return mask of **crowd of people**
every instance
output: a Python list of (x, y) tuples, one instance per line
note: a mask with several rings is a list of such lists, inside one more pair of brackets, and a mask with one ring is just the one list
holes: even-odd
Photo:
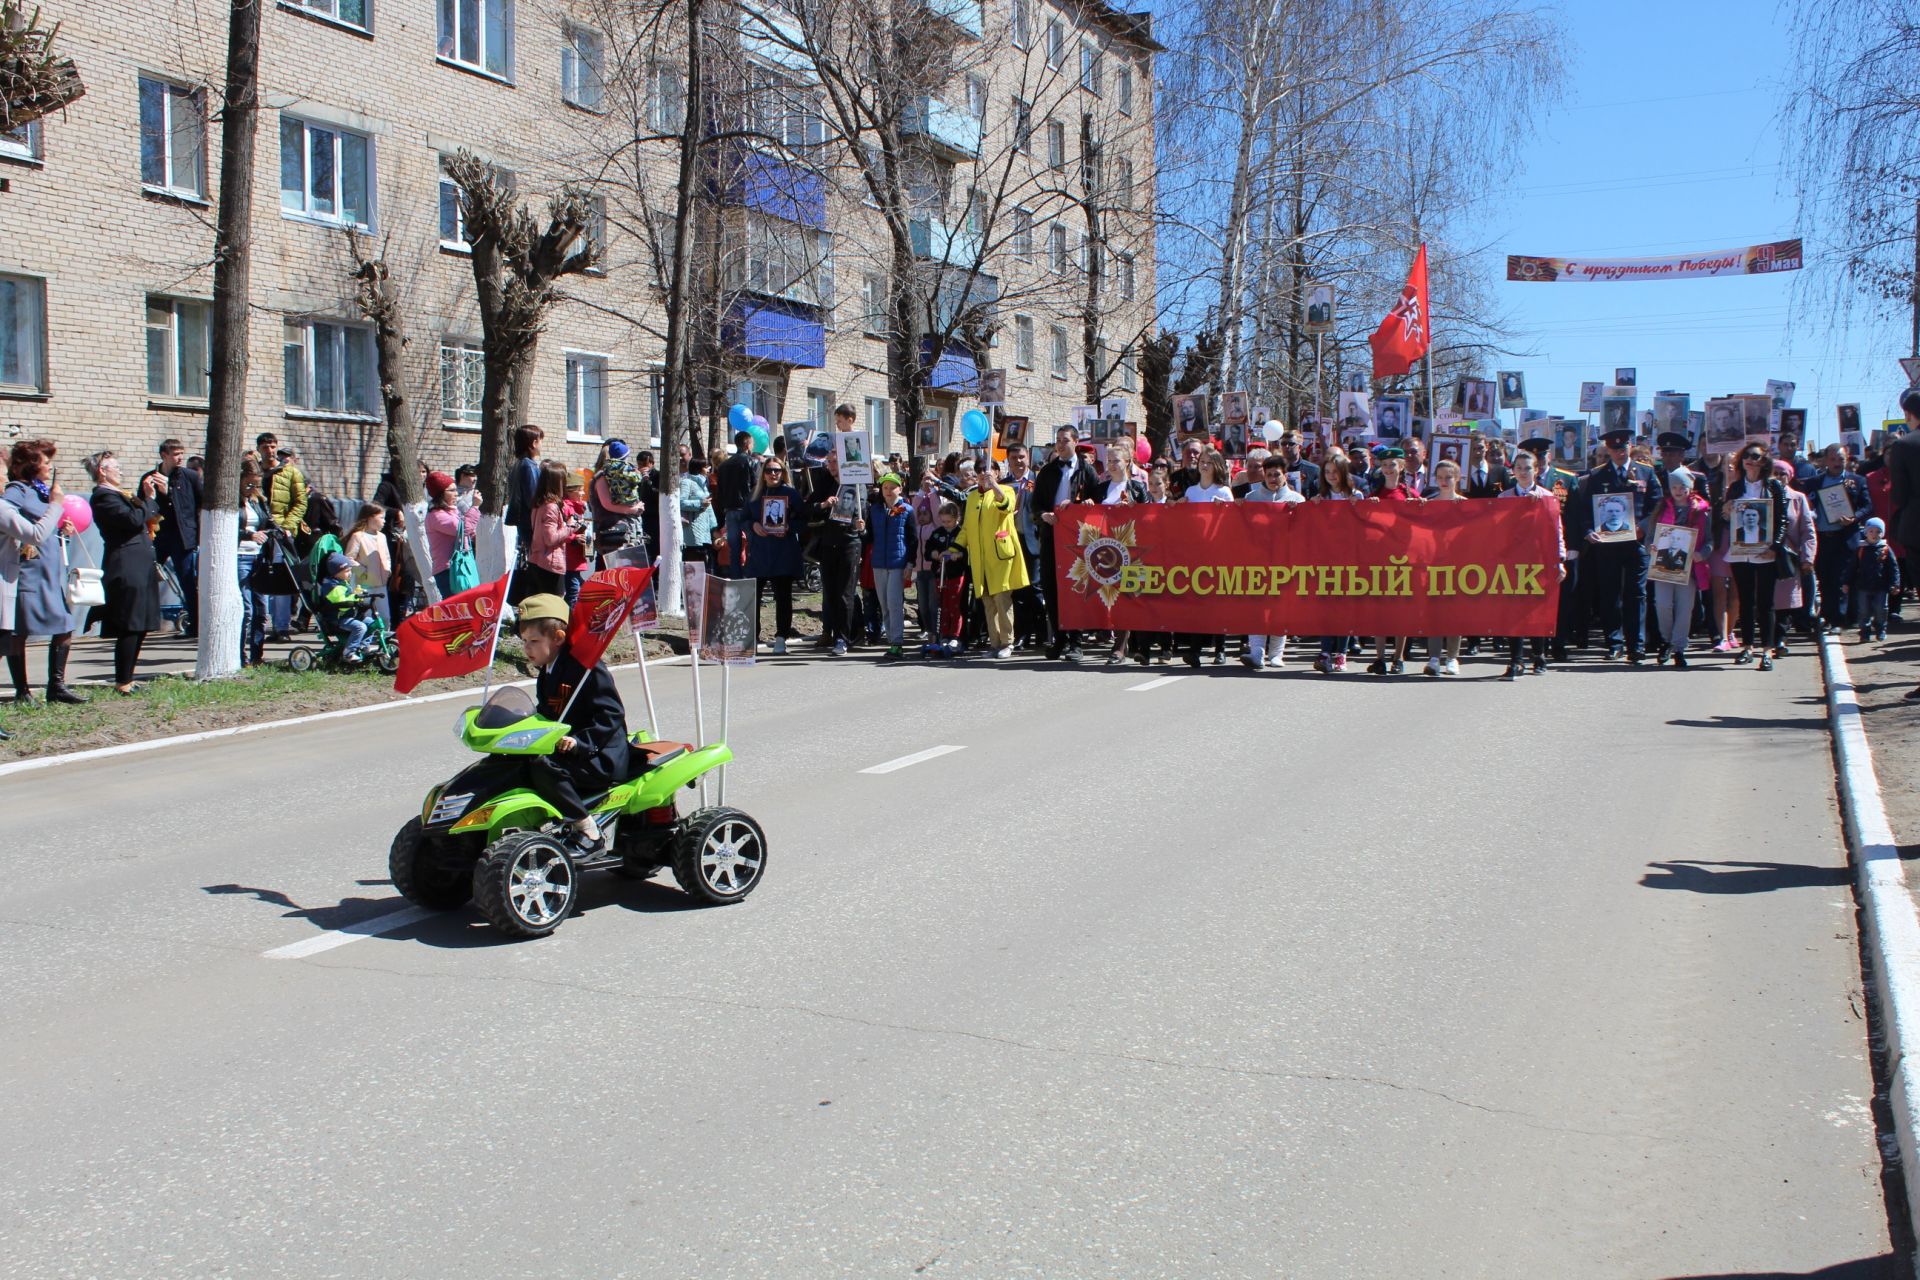
[[(783, 655), (795, 639), (794, 594), (817, 577), (822, 597), (819, 649), (841, 656), (867, 646), (902, 659), (910, 640), (927, 657), (1037, 651), (1052, 659), (1226, 664), (1231, 649), (1251, 669), (1284, 667), (1291, 645), (1329, 675), (1371, 655), (1367, 673), (1396, 676), (1423, 649), (1427, 676), (1458, 676), (1462, 659), (1485, 653), (1512, 679), (1588, 651), (1607, 660), (1687, 666), (1701, 650), (1768, 671), (1796, 639), (1851, 628), (1861, 641), (1880, 640), (1901, 610), (1909, 548), (1920, 548), (1920, 390), (1901, 399), (1908, 431), (1857, 459), (1836, 443), (1807, 458), (1791, 436), (1700, 459), (1681, 434), (1638, 443), (1628, 430), (1607, 432), (1582, 471), (1556, 467), (1548, 439), (1469, 439), (1466, 461), (1430, 462), (1418, 437), (1370, 448), (1329, 446), (1313, 458), (1300, 432), (1284, 429), (1234, 462), (1207, 436), (1187, 436), (1172, 456), (1151, 457), (1131, 439), (1092, 442), (1063, 426), (1043, 460), (1014, 443), (1000, 457), (955, 453), (939, 458), (891, 456), (871, 487), (846, 485), (824, 432), (791, 457), (787, 441), (740, 432), (718, 463), (682, 445), (676, 492), (662, 496), (653, 454), (609, 439), (586, 474), (543, 458), (541, 427), (516, 429), (506, 515), (521, 549), (519, 595), (552, 594), (572, 604), (589, 572), (617, 554), (657, 555), (663, 514), (678, 519), (682, 554), (721, 575), (756, 577), (776, 616), (765, 649)], [(1061, 627), (1052, 524), (1068, 504), (1445, 502), (1504, 499), (1554, 501), (1560, 515), (1562, 573), (1558, 625), (1550, 636), (1318, 637), (1079, 633)], [(47, 702), (85, 702), (65, 679), (74, 632), (95, 624), (114, 642), (113, 691), (133, 696), (143, 639), (162, 626), (162, 578), (170, 579), (184, 635), (197, 632), (201, 463), (171, 438), (137, 479), (109, 449), (85, 457), (105, 601), (75, 607), (67, 574), (74, 529), (50, 440), (15, 441), (0, 502), (0, 637), (16, 702), (31, 701), (27, 640), (47, 639)], [(427, 598), (402, 544), (399, 488), (390, 475), (343, 527), (335, 506), (303, 470), (297, 450), (267, 433), (242, 458), (238, 572), (243, 604), (240, 663), (260, 663), (265, 645), (309, 624), (312, 603), (289, 571), (296, 560), (323, 595), (338, 586), (391, 624)], [(425, 537), (434, 586), (442, 597), (477, 585), (477, 467), (425, 474)], [(1660, 525), (1693, 532), (1687, 572), (1649, 576)], [(1632, 532), (1595, 526), (1595, 496), (1619, 495), (1610, 517)], [(1767, 511), (1770, 528), (1735, 530), (1735, 511)], [(840, 405), (835, 428), (854, 430), (854, 409)], [(364, 626), (343, 648), (355, 662)]]

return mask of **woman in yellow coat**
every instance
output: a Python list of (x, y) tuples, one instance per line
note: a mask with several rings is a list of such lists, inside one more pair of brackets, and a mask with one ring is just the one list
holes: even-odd
[(975, 491), (969, 495), (956, 544), (966, 550), (975, 594), (983, 599), (990, 638), (997, 658), (1011, 657), (1014, 634), (1013, 593), (1031, 585), (1017, 530), (1017, 499), (1013, 491), (999, 485), (989, 466), (978, 469)]

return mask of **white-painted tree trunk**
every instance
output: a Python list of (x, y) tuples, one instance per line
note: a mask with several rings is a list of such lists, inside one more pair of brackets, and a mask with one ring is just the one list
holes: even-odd
[(685, 616), (682, 565), (682, 533), (678, 512), (677, 494), (669, 507), (669, 499), (664, 494), (659, 499), (662, 507), (659, 524), (660, 546), (657, 551), (659, 566), (656, 596), (658, 614), (664, 617), (681, 618)]
[(431, 554), (426, 539), (424, 523), (428, 510), (426, 504), (402, 505), (403, 529), (406, 544), (409, 550), (416, 578), (422, 585), (423, 597), (429, 604), (437, 603), (440, 597), (433, 575)]
[(243, 604), (237, 575), (239, 514), (237, 510), (202, 509), (199, 519), (197, 678), (203, 680), (234, 675), (240, 668)]
[(501, 516), (482, 513), (476, 535), (475, 550), (477, 570), (480, 581), (491, 582), (504, 575), (515, 559), (517, 533)]

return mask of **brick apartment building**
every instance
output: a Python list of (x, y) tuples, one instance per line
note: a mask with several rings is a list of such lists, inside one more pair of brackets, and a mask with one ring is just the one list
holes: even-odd
[[(604, 139), (634, 126), (612, 105), (610, 40), (579, 11), (494, 0), (280, 0), (262, 13), (262, 109), (257, 147), (248, 439), (265, 430), (299, 446), (310, 470), (341, 495), (370, 492), (385, 452), (371, 334), (354, 303), (346, 228), (359, 228), (404, 284), (412, 384), (424, 459), (445, 469), (478, 456), (479, 324), (457, 199), (442, 163), (464, 147), (508, 170), (536, 216), (560, 182), (605, 179)], [(0, 142), (0, 430), (56, 439), (74, 485), (80, 454), (110, 446), (142, 464), (162, 438), (204, 439), (218, 125), (208, 119), (225, 56), (224, 8), (172, 1), (138, 12), (97, 0), (65, 0), (46, 9), (88, 87), (79, 103)], [(912, 143), (926, 181), (916, 183), (915, 250), (937, 260), (971, 253), (1002, 298), (989, 359), (1008, 371), (1007, 412), (1030, 415), (1040, 437), (1097, 393), (1128, 398), (1127, 417), (1140, 418), (1134, 351), (1154, 321), (1152, 43), (1144, 20), (1087, 0), (933, 0), (967, 69), (917, 102)], [(820, 182), (805, 201), (767, 197), (766, 183), (714, 196), (733, 205), (742, 246), (725, 336), (724, 388), (773, 422), (827, 422), (836, 403), (855, 404), (882, 454), (914, 444), (887, 395), (885, 344), (867, 321), (886, 285), (870, 210), (847, 184)], [(606, 267), (571, 278), (541, 340), (528, 418), (548, 428), (548, 456), (582, 466), (602, 439), (658, 440), (661, 328), (656, 258), (629, 233), (632, 188), (600, 194)], [(977, 388), (977, 359), (962, 346), (927, 344), (927, 409), (948, 448)], [(1057, 194), (1093, 163), (1116, 196), (1090, 246), (1085, 218)], [(644, 125), (671, 129), (679, 90), (673, 57), (648, 66)], [(740, 63), (787, 77), (806, 101), (806, 67), (742, 29)], [(796, 233), (821, 246), (802, 273), (759, 261), (763, 246), (789, 244)], [(646, 142), (646, 164), (669, 192), (676, 158), (671, 143)], [(803, 135), (820, 124), (795, 118), (776, 126)], [(1089, 309), (1088, 272), (1098, 275), (1097, 309)]]

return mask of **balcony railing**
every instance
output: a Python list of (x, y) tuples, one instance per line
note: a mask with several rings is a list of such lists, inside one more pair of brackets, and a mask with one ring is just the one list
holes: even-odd
[(975, 39), (981, 38), (984, 31), (981, 0), (921, 0), (925, 8), (932, 15), (950, 25), (959, 36)]
[(902, 118), (902, 133), (910, 138), (918, 138), (939, 157), (956, 162), (977, 159), (982, 141), (982, 125), (977, 117), (948, 105), (935, 98), (924, 96), (910, 101)]

